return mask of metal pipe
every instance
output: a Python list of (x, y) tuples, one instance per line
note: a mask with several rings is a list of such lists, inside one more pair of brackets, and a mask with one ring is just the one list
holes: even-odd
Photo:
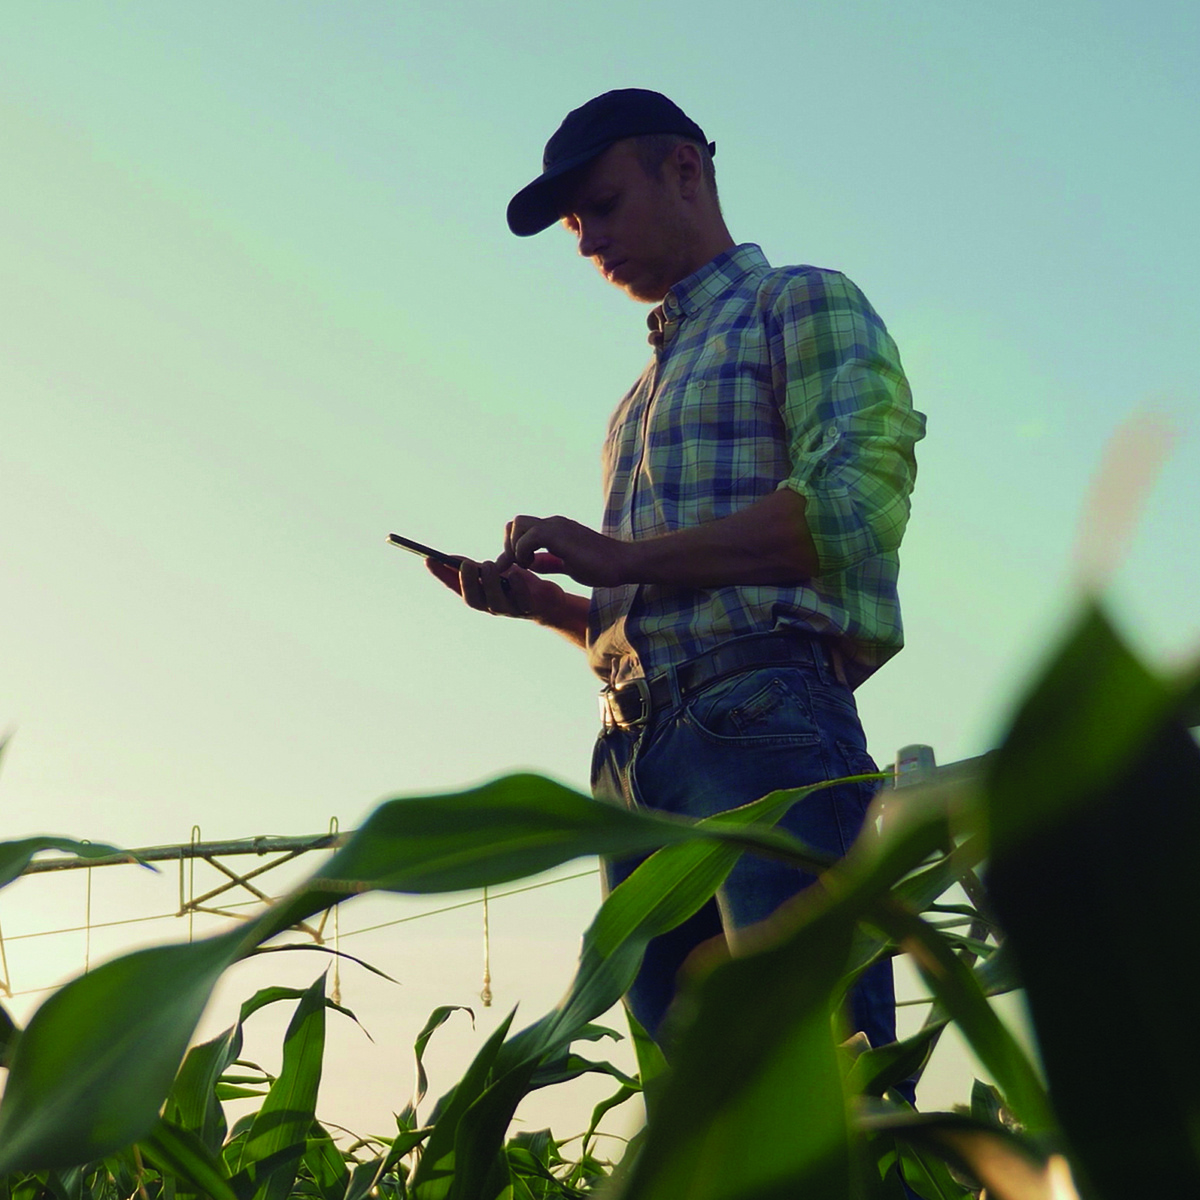
[(212, 856), (257, 855), (292, 852), (300, 853), (308, 851), (341, 847), (354, 831), (338, 834), (325, 834), (302, 837), (260, 837), (220, 842), (208, 842), (136, 848), (125, 853), (94, 858), (70, 856), (33, 861), (25, 868), (24, 875), (106, 866), (203, 858)]

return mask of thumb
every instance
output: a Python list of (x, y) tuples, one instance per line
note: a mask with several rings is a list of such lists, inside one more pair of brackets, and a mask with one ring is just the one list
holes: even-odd
[(447, 587), (461, 595), (461, 584), (458, 570), (430, 559), (426, 559), (425, 564), (430, 573)]

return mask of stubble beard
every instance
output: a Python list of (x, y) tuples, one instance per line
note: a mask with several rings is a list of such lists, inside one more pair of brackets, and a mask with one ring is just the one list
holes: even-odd
[(615, 284), (634, 300), (643, 303), (657, 304), (661, 302), (672, 287), (692, 273), (693, 241), (689, 229), (679, 217), (673, 213), (665, 216), (661, 225), (660, 250), (638, 275), (626, 282)]

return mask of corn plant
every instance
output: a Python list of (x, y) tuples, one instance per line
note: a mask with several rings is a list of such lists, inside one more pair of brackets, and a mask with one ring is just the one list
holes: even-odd
[[(979, 777), (904, 789), (837, 864), (773, 825), (813, 789), (786, 790), (700, 822), (609, 807), (540, 776), (516, 775), (458, 794), (386, 802), (319, 872), (252, 922), (199, 942), (146, 949), (106, 963), (50, 995), (23, 1031), (7, 1031), (9, 1079), (0, 1110), (0, 1172), (17, 1195), (81, 1198), (84, 1190), (256, 1200), (302, 1195), (355, 1200), (370, 1194), (417, 1200), (488, 1200), (601, 1192), (615, 1200), (744, 1200), (810, 1196), (830, 1200), (965, 1197), (984, 1184), (990, 1197), (1041, 1197), (1067, 1161), (1085, 1197), (1200, 1194), (1195, 1049), (1185, 1021), (1192, 1008), (1183, 946), (1200, 913), (1194, 866), (1200, 839), (1200, 753), (1183, 723), (1197, 708), (1196, 671), (1159, 679), (1132, 657), (1099, 609), (1088, 606), (1042, 672)], [(200, 1014), (220, 973), (300, 921), (364, 890), (430, 893), (500, 884), (581, 856), (651, 854), (605, 901), (585, 936), (577, 974), (562, 1001), (537, 1022), (513, 1033), (509, 1016), (423, 1123), (408, 1105), (390, 1138), (340, 1151), (312, 1116), (327, 1004), (319, 982), (298, 997), (278, 1080), (238, 1069), (242, 1021), (215, 1041), (187, 1049)], [(591, 1069), (572, 1047), (600, 1035), (593, 1023), (630, 986), (648, 940), (684, 921), (714, 894), (741, 853), (765, 854), (822, 874), (821, 881), (747, 935), (737, 954), (696, 957), (660, 1048), (634, 1028), (639, 1070), (613, 1098), (644, 1092), (648, 1122), (611, 1175), (591, 1154), (589, 1137), (573, 1162), (549, 1133), (507, 1138), (515, 1107), (532, 1090)], [(881, 954), (910, 954), (936, 1001), (920, 1033), (892, 1046), (865, 1047), (842, 1022), (843, 998), (858, 974)], [(921, 1067), (946, 1024), (955, 1023), (997, 1085), (976, 1087), (969, 1112), (917, 1114), (894, 1089)], [(1023, 986), (1041, 1054), (1033, 1061), (994, 1012), (988, 997)], [(266, 1091), (259, 1111), (225, 1131), (221, 1099), (254, 1086)], [(980, 868), (987, 893), (975, 907), (945, 903), (948, 890)], [(944, 926), (947, 913), (972, 921), (968, 935)], [(26, 852), (0, 847), (2, 865)]]

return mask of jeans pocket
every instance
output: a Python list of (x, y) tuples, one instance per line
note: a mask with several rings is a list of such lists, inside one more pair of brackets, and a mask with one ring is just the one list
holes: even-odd
[[(871, 756), (865, 748), (852, 742), (836, 737), (835, 744), (846, 775), (854, 775), (876, 773), (879, 769)], [(864, 785), (878, 789), (879, 783), (872, 783)]]
[(802, 670), (794, 668), (761, 668), (744, 672), (704, 688), (685, 708), (684, 718), (703, 738), (719, 743), (761, 746), (771, 744), (820, 745), (822, 735), (814, 717), (806, 679)]

